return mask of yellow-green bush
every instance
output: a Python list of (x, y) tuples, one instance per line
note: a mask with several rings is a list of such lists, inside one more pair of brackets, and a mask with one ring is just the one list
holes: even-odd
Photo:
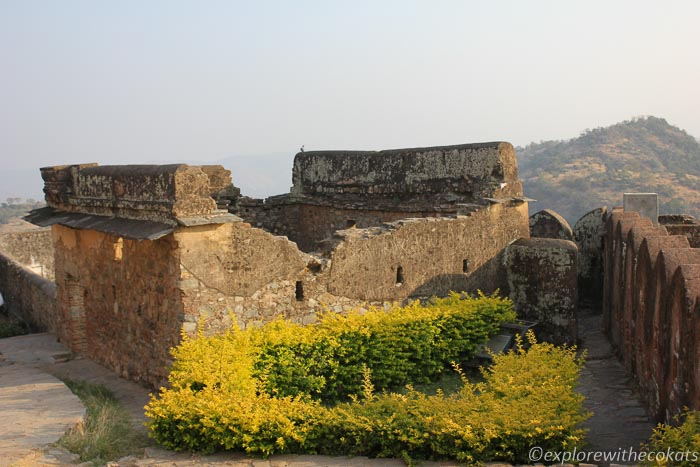
[[(649, 442), (645, 447), (645, 451), (655, 454), (653, 461), (647, 462), (643, 465), (664, 466), (678, 466), (685, 467), (696, 466), (700, 461), (700, 411), (687, 411), (676, 417), (677, 426), (673, 426), (661, 424), (655, 428)], [(661, 454), (671, 455), (670, 459)]]
[(463, 297), (453, 294), (446, 298), (435, 298), (424, 306), (418, 302), (386, 311), (379, 309), (345, 315), (326, 313), (317, 325), (303, 326), (286, 321), (278, 320), (256, 329), (248, 329), (242, 332), (233, 330), (226, 335), (184, 341), (175, 351), (175, 365), (169, 378), (175, 387), (188, 387), (198, 390), (208, 387), (222, 387), (230, 389), (240, 384), (255, 384), (276, 397), (304, 395), (323, 400), (325, 404), (345, 400), (361, 391), (363, 367), (368, 367), (372, 373), (373, 383), (380, 390), (403, 386), (410, 382), (425, 382), (438, 376), (450, 362), (470, 358), (485, 340), (498, 330), (500, 323), (515, 319), (511, 301), (493, 296)]
[[(159, 399), (154, 397), (146, 408), (154, 438), (169, 449), (208, 451), (228, 449), (263, 455), (278, 453), (318, 453), (430, 459), (453, 458), (468, 462), (499, 459), (515, 462), (526, 460), (529, 447), (536, 445), (555, 450), (572, 449), (580, 443), (582, 432), (578, 425), (585, 417), (581, 407), (582, 397), (573, 390), (581, 363), (572, 350), (534, 343), (529, 350), (496, 357), (494, 365), (484, 372), (484, 382), (474, 386), (466, 381), (458, 394), (428, 396), (411, 389), (405, 394), (378, 392), (374, 390), (439, 374), (448, 360), (469, 356), (502, 319), (513, 319), (510, 302), (495, 297), (461, 298), (454, 296), (421, 307), (416, 304), (386, 312), (375, 311), (346, 317), (328, 316), (316, 326), (299, 327), (278, 321), (262, 328), (230, 332), (224, 336), (186, 340), (174, 351), (175, 363), (170, 376), (171, 388), (162, 390)], [(349, 395), (352, 400), (331, 404)], [(283, 385), (289, 382), (297, 384), (291, 390)], [(280, 358), (280, 368), (275, 367), (273, 358)]]

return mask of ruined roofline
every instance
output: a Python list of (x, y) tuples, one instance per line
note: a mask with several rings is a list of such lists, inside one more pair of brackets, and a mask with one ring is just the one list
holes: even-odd
[(432, 151), (448, 151), (464, 149), (470, 150), (498, 148), (502, 144), (513, 146), (509, 142), (501, 141), (495, 141), (493, 142), (469, 143), (453, 145), (404, 148), (369, 151), (355, 150), (323, 150), (305, 151), (297, 153), (296, 156), (305, 155), (309, 155), (313, 156), (321, 154), (325, 154), (341, 156), (366, 155), (387, 155), (409, 153), (420, 153)]
[[(148, 230), (164, 231), (163, 226), (174, 227), (181, 225), (197, 225), (241, 220), (219, 209), (213, 197), (231, 183), (230, 172), (221, 166), (192, 166), (185, 164), (147, 165), (111, 165), (101, 166), (92, 163), (41, 168), (46, 202), (52, 212), (43, 212), (34, 219), (40, 225), (55, 223), (80, 225), (107, 226), (113, 232), (115, 223), (107, 219), (117, 219), (155, 223), (160, 225)], [(83, 216), (93, 216), (89, 220)]]
[[(517, 162), (513, 146), (506, 142), (484, 143), (374, 151), (314, 151), (297, 153), (294, 161), (292, 194), (312, 196), (363, 195), (373, 197), (387, 195), (410, 197), (446, 195), (453, 195), (463, 201), (523, 195), (517, 173)], [(512, 185), (504, 193), (503, 190), (508, 184)]]

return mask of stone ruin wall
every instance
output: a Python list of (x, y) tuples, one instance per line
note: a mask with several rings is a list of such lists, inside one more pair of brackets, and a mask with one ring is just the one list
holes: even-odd
[(508, 143), (497, 142), (454, 146), (359, 152), (347, 151), (304, 152), (296, 155), (293, 168), (293, 186), (290, 194), (271, 197), (265, 200), (243, 198), (235, 213), (253, 225), (287, 237), (305, 251), (317, 251), (324, 248), (318, 243), (331, 236), (336, 231), (352, 227), (367, 228), (408, 218), (449, 217), (485, 206), (484, 199), (510, 200), (522, 197), (522, 185), (517, 176), (517, 164), (513, 147)]
[(53, 248), (50, 230), (43, 230), (15, 233), (10, 233), (0, 236), (0, 291), (3, 295), (7, 311), (15, 318), (21, 321), (33, 331), (45, 331), (54, 332), (56, 323), (55, 316), (55, 304), (56, 288), (54, 282), (54, 263)]
[(678, 235), (679, 229), (685, 233), (697, 231), (700, 226), (679, 228), (678, 224), (654, 225), (650, 219), (642, 217), (637, 213), (613, 209), (605, 221), (603, 323), (604, 328), (628, 370), (636, 377), (651, 413), (657, 420), (669, 422), (685, 406), (700, 410), (700, 298), (700, 249), (692, 247), (688, 235)]
[[(280, 316), (305, 324), (315, 322), (320, 311), (341, 312), (360, 307), (389, 305), (413, 297), (445, 294), (451, 290), (486, 291), (507, 287), (504, 250), (516, 238), (528, 237), (527, 202), (523, 200), (511, 145), (504, 143), (374, 153), (387, 164), (399, 164), (405, 171), (428, 153), (451, 165), (460, 159), (465, 172), (484, 171), (469, 179), (459, 172), (456, 181), (430, 182), (433, 175), (411, 172), (409, 185), (388, 184), (406, 193), (374, 193), (383, 180), (383, 171), (365, 179), (354, 165), (334, 173), (359, 180), (368, 189), (330, 192), (327, 185), (306, 178), (296, 186), (325, 187), (313, 193), (293, 193), (263, 201), (247, 201), (255, 207), (246, 216), (244, 199), (229, 209), (245, 219), (221, 211), (237, 193), (230, 181), (230, 173), (219, 166), (97, 166), (90, 164), (42, 169), (50, 211), (36, 218), (50, 218), (55, 251), (57, 296), (53, 332), (76, 353), (86, 355), (126, 377), (153, 386), (163, 384), (170, 359), (168, 349), (179, 342), (181, 328), (191, 335), (201, 331), (208, 335), (228, 328), (234, 320), (242, 327), (257, 325)], [(297, 157), (314, 166), (306, 154)], [(318, 180), (326, 180), (327, 173), (320, 171)]]
[(186, 313), (185, 329), (194, 332), (201, 321), (206, 333), (221, 331), (231, 324), (230, 311), (240, 326), (256, 325), (280, 316), (305, 324), (316, 322), (318, 313), (328, 310), (339, 312), (368, 305), (383, 306), (409, 298), (445, 294), (451, 290), (482, 290), (489, 292), (506, 286), (501, 253), (512, 239), (527, 234), (526, 207), (520, 207), (517, 215), (507, 208), (497, 206), (471, 215), (453, 219), (410, 219), (366, 229), (351, 229), (335, 233), (333, 248), (321, 254), (309, 254), (300, 250), (293, 242), (243, 223), (179, 230), (173, 235), (181, 251), (181, 286)]
[(442, 194), (460, 194), (472, 199), (503, 196), (522, 196), (522, 187), (517, 176), (517, 162), (513, 145), (505, 142), (495, 142), (463, 145), (378, 151), (319, 151), (298, 153), (294, 160), (292, 196), (321, 196), (330, 195), (351, 197), (355, 195), (369, 195), (375, 198), (412, 195), (427, 195), (433, 199)]
[(31, 231), (12, 233), (7, 233), (0, 236), (0, 251), (12, 257), (19, 263), (23, 265), (38, 275), (52, 281), (54, 280), (54, 253), (51, 233), (50, 229), (39, 229)]
[(278, 235), (285, 236), (298, 245), (301, 250), (308, 252), (322, 250), (320, 242), (331, 237), (337, 230), (344, 230), (352, 227), (367, 228), (412, 217), (439, 217), (443, 214), (439, 211), (431, 210), (420, 211), (400, 210), (388, 208), (383, 210), (367, 208), (355, 208), (342, 206), (311, 204), (302, 204), (296, 200), (285, 197), (262, 200), (243, 200), (240, 204), (240, 209), (235, 213), (252, 225)]
[(217, 207), (212, 195), (209, 177), (202, 167), (182, 164), (160, 165), (101, 166), (92, 163), (41, 168), (42, 177), (45, 183), (45, 197), (47, 205), (62, 212), (87, 214), (128, 219), (152, 221), (173, 224), (176, 218), (213, 213)]

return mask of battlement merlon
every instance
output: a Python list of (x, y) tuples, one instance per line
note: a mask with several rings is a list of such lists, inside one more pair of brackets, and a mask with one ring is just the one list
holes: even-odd
[(507, 196), (522, 196), (522, 185), (518, 179), (515, 151), (512, 145), (504, 141), (461, 145), (374, 151), (317, 151), (301, 152), (296, 155), (293, 168), (293, 180), (292, 195), (323, 196), (341, 194), (382, 195), (386, 196), (403, 195), (409, 196), (452, 193), (473, 199)]
[(62, 212), (152, 221), (176, 226), (183, 218), (214, 216), (219, 213), (213, 195), (231, 183), (231, 172), (220, 166), (191, 166), (186, 164), (102, 166), (95, 164), (81, 164), (40, 168), (45, 184), (45, 198), (48, 206)]

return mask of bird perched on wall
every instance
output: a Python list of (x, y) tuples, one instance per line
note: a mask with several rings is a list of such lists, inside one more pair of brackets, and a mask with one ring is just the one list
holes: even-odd
[(304, 146), (303, 144), (300, 148), (300, 152), (304, 152)]

